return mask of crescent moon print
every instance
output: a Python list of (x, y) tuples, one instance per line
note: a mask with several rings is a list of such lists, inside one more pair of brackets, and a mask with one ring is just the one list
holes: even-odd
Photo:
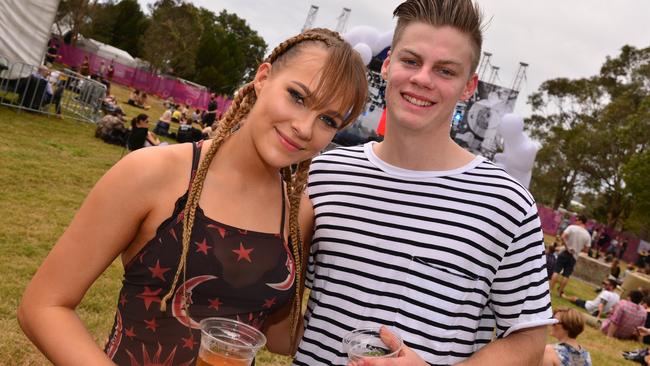
[(116, 319), (115, 330), (114, 335), (110, 341), (109, 346), (106, 353), (109, 358), (112, 360), (121, 342), (123, 327), (122, 319), (120, 311), (119, 312), (119, 308), (116, 313)]
[(277, 283), (266, 283), (266, 285), (277, 290), (282, 291), (286, 291), (290, 289), (294, 281), (296, 268), (287, 244), (285, 239), (284, 244), (285, 250), (287, 254), (287, 258), (285, 264), (286, 267), (289, 273), (284, 281)]
[[(217, 279), (217, 276), (207, 275), (194, 277), (181, 284), (176, 291), (172, 303), (172, 315), (183, 325), (195, 329), (200, 329), (199, 323), (194, 320), (189, 316), (185, 307), (191, 303), (192, 290), (200, 284), (210, 280)], [(184, 289), (186, 293), (182, 293)]]

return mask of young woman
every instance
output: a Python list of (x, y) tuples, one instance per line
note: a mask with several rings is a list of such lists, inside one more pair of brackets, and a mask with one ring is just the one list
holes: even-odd
[[(134, 151), (146, 147), (157, 146), (161, 145), (160, 139), (152, 132), (148, 128), (149, 118), (147, 114), (140, 114), (131, 120), (131, 132), (127, 143), (129, 150)], [(162, 143), (164, 146), (166, 143)]]
[[(314, 29), (282, 42), (259, 67), (253, 81), (243, 86), (221, 121), (213, 139), (202, 144), (182, 144), (162, 148), (142, 149), (128, 155), (106, 173), (92, 190), (69, 227), (59, 240), (26, 289), (18, 314), (21, 326), (27, 335), (55, 365), (144, 364), (143, 360), (178, 365), (194, 364), (199, 346), (198, 322), (203, 318), (217, 316), (234, 318), (262, 329), (268, 337), (267, 347), (274, 352), (290, 353), (293, 345), (290, 334), (295, 334), (301, 306), (304, 255), (298, 222), (299, 208), (311, 158), (325, 148), (337, 131), (355, 119), (363, 108), (367, 95), (365, 68), (361, 59), (335, 32)], [(74, 310), (85, 292), (117, 255), (121, 257), (125, 271), (112, 332), (103, 352), (96, 344)], [(311, 223), (306, 222), (303, 230), (311, 232)]]
[(577, 343), (576, 337), (584, 330), (584, 319), (581, 313), (574, 309), (560, 308), (554, 312), (554, 317), (558, 322), (550, 326), (551, 328), (550, 335), (558, 339), (558, 343), (546, 345), (543, 362), (542, 366), (591, 366), (592, 364), (589, 352)]

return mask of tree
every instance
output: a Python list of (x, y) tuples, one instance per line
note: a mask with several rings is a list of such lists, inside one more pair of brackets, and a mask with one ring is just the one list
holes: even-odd
[(578, 184), (583, 177), (580, 165), (586, 155), (585, 146), (588, 142), (587, 127), (597, 114), (599, 102), (601, 96), (594, 79), (587, 79), (571, 80), (564, 78), (545, 81), (540, 87), (539, 91), (528, 97), (534, 113), (526, 122), (533, 137), (544, 143), (537, 155), (531, 187), (533, 194), (541, 198), (555, 209), (561, 206), (567, 207), (574, 195)]
[(71, 37), (71, 44), (76, 45), (81, 28), (89, 22), (88, 15), (90, 9), (97, 4), (97, 0), (61, 0), (55, 18), (55, 23), (61, 33), (63, 27), (67, 27), (70, 29)]
[[(544, 82), (538, 91), (528, 99), (536, 113), (530, 119), (532, 133), (546, 145), (539, 154), (531, 190), (545, 199), (553, 195), (553, 206), (566, 205), (575, 191), (579, 191), (589, 205), (588, 209), (611, 227), (620, 227), (638, 206), (638, 199), (631, 191), (631, 185), (626, 184), (625, 172), (630, 170), (631, 162), (638, 161), (637, 156), (648, 148), (650, 133), (649, 93), (650, 89), (650, 48), (641, 49), (625, 46), (616, 58), (607, 58), (598, 76), (580, 80), (557, 79)], [(628, 180), (634, 177), (628, 173)]]
[(192, 79), (195, 75), (195, 62), (199, 41), (202, 31), (202, 26), (199, 15), (199, 10), (194, 5), (178, 0), (160, 0), (151, 5), (151, 22), (144, 35), (143, 42), (143, 57), (159, 70), (172, 73), (183, 78)]
[(203, 31), (199, 44), (196, 61), (197, 81), (207, 86), (214, 91), (220, 93), (231, 94), (244, 82), (252, 77), (266, 50), (266, 44), (260, 36), (253, 30), (249, 28), (245, 21), (234, 14), (229, 14), (224, 10), (217, 16), (205, 9), (201, 9), (201, 17), (203, 24)]

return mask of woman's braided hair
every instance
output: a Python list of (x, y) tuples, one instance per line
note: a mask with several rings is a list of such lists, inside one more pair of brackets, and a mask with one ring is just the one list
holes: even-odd
[[(324, 87), (351, 85), (352, 92), (348, 93), (346, 102), (351, 106), (343, 125), (347, 125), (359, 115), (365, 104), (367, 96), (367, 87), (365, 75), (365, 67), (361, 59), (337, 33), (326, 29), (312, 29), (288, 39), (277, 46), (264, 62), (275, 65), (285, 60), (289, 54), (294, 54), (301, 44), (308, 42), (320, 43), (330, 50), (330, 58), (345, 59), (338, 61), (339, 65), (347, 70), (347, 79), (341, 81), (341, 70), (326, 70), (331, 67), (326, 61), (317, 92)], [(220, 120), (211, 136), (213, 140), (192, 181), (184, 211), (182, 245), (182, 253), (171, 288), (161, 301), (161, 311), (165, 311), (167, 302), (173, 294), (181, 273), (186, 274), (186, 263), (195, 216), (208, 168), (221, 145), (239, 126), (242, 121), (246, 118), (257, 99), (253, 82), (249, 82), (239, 89), (230, 107)], [(304, 285), (302, 269), (305, 257), (303, 250), (298, 218), (300, 200), (305, 189), (311, 160), (310, 159), (298, 163), (294, 169), (287, 167), (281, 169), (281, 175), (285, 183), (289, 204), (289, 235), (295, 267), (295, 297), (290, 315), (291, 330), (292, 338), (295, 334), (301, 312)], [(341, 99), (341, 93), (323, 92), (329, 95), (328, 101)], [(329, 81), (323, 80), (332, 78), (338, 79)]]

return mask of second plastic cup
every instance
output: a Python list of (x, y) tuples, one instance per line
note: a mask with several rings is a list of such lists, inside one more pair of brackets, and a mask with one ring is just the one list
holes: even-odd
[(356, 329), (346, 334), (343, 338), (343, 349), (348, 355), (349, 360), (357, 360), (363, 358), (388, 358), (397, 357), (401, 349), (403, 342), (400, 336), (394, 333), (400, 343), (398, 348), (392, 351), (382, 340), (379, 333), (379, 328), (362, 328), (360, 329)]

